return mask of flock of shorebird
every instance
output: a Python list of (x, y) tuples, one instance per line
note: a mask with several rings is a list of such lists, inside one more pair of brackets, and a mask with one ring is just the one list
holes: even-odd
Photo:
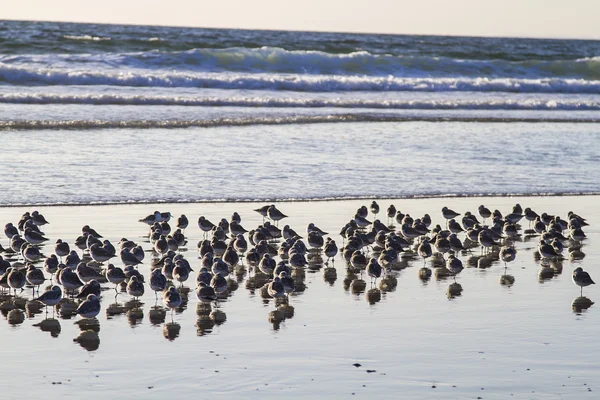
[[(361, 206), (340, 232), (343, 242), (341, 247), (313, 223), (308, 224), (304, 238), (288, 225), (280, 229), (278, 223), (287, 216), (274, 205), (268, 205), (254, 210), (263, 216), (263, 223), (253, 230), (244, 229), (238, 212), (214, 224), (202, 215), (197, 223), (204, 237), (198, 242), (200, 264), (196, 277), (195, 294), (200, 302), (207, 305), (217, 302), (220, 295), (228, 290), (227, 276), (244, 263), (256, 274), (256, 281), (262, 282), (261, 293), (265, 298), (274, 298), (277, 302), (286, 303), (298, 284), (295, 275), (309, 265), (311, 258), (319, 257), (330, 271), (339, 252), (346, 262), (349, 273), (362, 275), (363, 271), (375, 282), (400, 263), (403, 257), (420, 257), (425, 262), (418, 275), (423, 279), (430, 279), (433, 270), (424, 265), (431, 258), (435, 275), (454, 277), (454, 291), (462, 291), (455, 278), (464, 269), (460, 257), (479, 247), (481, 254), (496, 254), (505, 264), (504, 283), (511, 284), (515, 279), (506, 274), (507, 264), (514, 260), (517, 254), (512, 242), (521, 235), (539, 235), (537, 257), (543, 260), (561, 259), (567, 247), (575, 258), (585, 236), (586, 219), (570, 211), (565, 219), (544, 213), (539, 215), (529, 208), (524, 209), (517, 203), (506, 216), (497, 211), (491, 211), (482, 205), (478, 209), (479, 217), (467, 211), (462, 215), (446, 207), (441, 210), (447, 226), (433, 225), (429, 214), (416, 219), (390, 205), (387, 210), (387, 224), (376, 218), (380, 213), (379, 205), (374, 200), (369, 207)], [(41, 252), (40, 247), (49, 240), (41, 230), (48, 222), (38, 211), (24, 214), (16, 225), (7, 222), (4, 232), (9, 241), (8, 248), (0, 247), (0, 287), (13, 292), (15, 297), (27, 285), (33, 288), (34, 298), (48, 307), (56, 306), (66, 294), (82, 299), (74, 312), (84, 318), (95, 318), (101, 310), (100, 298), (104, 283), (114, 284), (117, 297), (120, 288), (134, 298), (143, 297), (147, 284), (158, 299), (159, 292), (165, 306), (172, 311), (182, 304), (182, 296), (176, 285), (183, 286), (194, 270), (180, 251), (188, 242), (185, 231), (189, 224), (188, 218), (182, 214), (176, 221), (176, 229), (170, 228), (171, 214), (156, 211), (139, 221), (149, 226), (148, 241), (152, 249), (124, 238), (114, 245), (88, 225), (83, 226), (81, 234), (73, 243), (57, 239), (50, 257), (45, 257)], [(582, 288), (594, 283), (589, 274), (579, 267), (572, 274), (573, 282)], [(137, 267), (144, 262), (147, 251), (153, 252), (149, 277), (145, 277)], [(35, 290), (49, 279), (55, 284), (35, 298)], [(523, 230), (519, 223), (524, 217), (530, 228)], [(109, 263), (113, 258), (122, 261), (122, 267)]]

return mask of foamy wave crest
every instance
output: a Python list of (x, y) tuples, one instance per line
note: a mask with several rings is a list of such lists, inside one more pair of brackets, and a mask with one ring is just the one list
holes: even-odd
[(89, 94), (81, 95), (73, 95), (38, 93), (9, 93), (0, 95), (0, 103), (35, 104), (82, 104), (105, 105), (151, 105), (174, 106), (217, 107), (233, 106), (238, 107), (308, 108), (347, 108), (370, 109), (421, 110), (568, 110), (579, 111), (600, 110), (600, 102), (596, 101), (568, 100), (508, 99), (460, 100), (374, 100), (352, 99), (308, 99), (269, 97), (229, 97), (161, 96), (133, 96), (112, 94), (94, 95)]
[(72, 40), (89, 41), (108, 41), (113, 40), (109, 37), (102, 37), (87, 35), (76, 36), (68, 35), (64, 35), (63, 38), (66, 39)]
[(118, 70), (90, 71), (21, 67), (0, 63), (0, 82), (12, 84), (59, 85), (95, 85), (149, 87), (186, 87), (249, 90), (282, 90), (316, 92), (343, 91), (417, 91), (422, 92), (455, 91), (535, 93), (581, 93), (600, 94), (600, 81), (591, 81), (580, 79), (546, 78), (542, 79), (504, 78), (420, 78), (326, 75), (272, 74), (195, 73), (149, 71), (134, 71), (122, 72)]
[(330, 123), (359, 122), (405, 122), (416, 121), (439, 122), (478, 122), (495, 123), (516, 122), (539, 123), (549, 122), (558, 123), (599, 123), (600, 119), (596, 118), (530, 117), (482, 117), (410, 115), (406, 116), (402, 115), (367, 113), (358, 113), (356, 114), (335, 114), (304, 116), (263, 117), (246, 117), (186, 120), (131, 120), (127, 121), (97, 120), (0, 120), (0, 130), (83, 130), (106, 129), (176, 129), (174, 128), (237, 126), (298, 124)]
[[(156, 50), (136, 52), (126, 52), (59, 54), (21, 54), (17, 57), (10, 55), (0, 57), (0, 62), (23, 66), (28, 65), (55, 65), (62, 66), (75, 65), (85, 68), (86, 64), (95, 68), (109, 66), (150, 70), (163, 69), (196, 72), (218, 72), (294, 74), (395, 77), (425, 78), (430, 77), (476, 77), (511, 78), (515, 77), (532, 79), (541, 78), (568, 78), (590, 80), (600, 80), (600, 59), (596, 57), (571, 60), (540, 60), (512, 61), (500, 59), (475, 60), (440, 57), (407, 55), (373, 54), (366, 51), (360, 51), (348, 53), (330, 53), (313, 50), (288, 50), (276, 47), (246, 48), (242, 46), (222, 49), (208, 48), (198, 48), (185, 51), (172, 51)], [(74, 40), (111, 40), (111, 38), (84, 35), (68, 37)]]

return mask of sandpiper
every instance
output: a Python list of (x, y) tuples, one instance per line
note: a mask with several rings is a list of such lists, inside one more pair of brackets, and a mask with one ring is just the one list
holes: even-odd
[(81, 303), (77, 308), (76, 313), (84, 318), (93, 318), (99, 314), (101, 307), (99, 298), (93, 294), (89, 294), (86, 299), (86, 300)]
[(212, 232), (210, 231), (216, 226), (203, 216), (200, 216), (198, 220), (198, 225), (201, 230), (206, 234), (208, 232)]
[(186, 215), (183, 214), (178, 218), (177, 223), (177, 228), (184, 230), (188, 227), (189, 223), (189, 221)]
[(581, 287), (581, 291), (580, 296), (583, 297), (582, 293), (583, 287), (588, 286), (595, 283), (591, 278), (589, 274), (586, 272), (580, 267), (577, 267), (573, 272), (572, 276), (573, 282), (577, 285)]
[(119, 267), (115, 267), (113, 264), (109, 264), (105, 272), (105, 276), (108, 281), (114, 284), (115, 284), (115, 291), (117, 291), (117, 286), (126, 280), (126, 277), (123, 270)]
[(48, 240), (48, 239), (38, 232), (35, 231), (30, 228), (26, 228), (24, 232), (24, 237), (26, 241), (32, 244), (40, 244)]
[(162, 272), (160, 268), (155, 268), (151, 273), (150, 281), (150, 285), (151, 289), (155, 292), (155, 298), (158, 299), (157, 292), (161, 292), (165, 290), (167, 285), (167, 280), (165, 276)]
[(129, 281), (126, 289), (128, 294), (135, 298), (137, 298), (143, 296), (144, 292), (144, 285), (137, 276), (132, 276)]
[(49, 224), (49, 223), (42, 214), (41, 214), (36, 210), (31, 213), (31, 218), (35, 225), (41, 226), (44, 225)]
[(454, 254), (450, 254), (448, 258), (446, 263), (446, 267), (450, 273), (452, 273), (454, 277), (455, 282), (456, 280), (456, 275), (460, 273), (463, 269), (463, 265), (460, 259), (456, 258)]
[(154, 213), (149, 215), (148, 216), (144, 218), (139, 220), (139, 222), (142, 222), (148, 225), (151, 225), (155, 223), (155, 222), (159, 222), (161, 219), (161, 213), (158, 211), (154, 211)]
[(382, 272), (382, 268), (381, 266), (375, 258), (371, 258), (368, 263), (366, 269), (367, 274), (371, 277), (372, 281), (374, 278), (376, 284), (378, 278), (381, 276)]
[(7, 223), (5, 226), (4, 232), (8, 239), (12, 239), (13, 236), (18, 235), (19, 235), (19, 231), (17, 227), (16, 227), (11, 223)]
[(271, 297), (276, 299), (279, 298), (285, 297), (286, 292), (284, 287), (279, 277), (275, 277), (268, 285), (267, 288), (267, 292)]
[(271, 205), (267, 210), (267, 214), (268, 218), (269, 218), (277, 223), (282, 219), (287, 218), (288, 216), (284, 214), (273, 205)]
[(453, 219), (459, 216), (461, 214), (449, 209), (445, 206), (442, 209), (442, 214), (444, 218), (448, 220)]
[(37, 298), (35, 300), (39, 301), (46, 306), (50, 306), (52, 307), (58, 304), (62, 298), (62, 291), (59, 286), (55, 285), (51, 289), (44, 292)]
[(88, 295), (93, 294), (98, 297), (100, 297), (101, 289), (101, 287), (97, 280), (91, 280), (81, 287), (76, 297), (79, 298), (87, 298)]
[(380, 210), (380, 208), (377, 202), (373, 200), (370, 206), (370, 210), (375, 216), (376, 217)]
[(199, 285), (196, 290), (196, 295), (198, 299), (203, 303), (210, 303), (217, 300), (217, 296), (215, 291), (213, 287), (206, 283), (207, 282), (201, 281)]

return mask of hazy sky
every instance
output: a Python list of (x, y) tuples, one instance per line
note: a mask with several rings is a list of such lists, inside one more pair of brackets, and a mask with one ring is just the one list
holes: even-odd
[(75, 0), (3, 0), (3, 5), (0, 9), (0, 19), (48, 20), (61, 21), (145, 24), (214, 27), (298, 30), (424, 34), (586, 38), (600, 38), (600, 0), (410, 0), (307, 0), (297, 1), (275, 0), (103, 0), (97, 1)]

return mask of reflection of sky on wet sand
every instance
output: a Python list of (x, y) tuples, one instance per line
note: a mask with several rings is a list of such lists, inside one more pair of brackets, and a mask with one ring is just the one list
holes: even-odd
[[(147, 397), (163, 397), (168, 393), (193, 394), (195, 381), (202, 380), (209, 392), (234, 396), (258, 392), (263, 397), (321, 394), (331, 398), (363, 393), (372, 397), (400, 389), (408, 398), (451, 398), (472, 396), (485, 387), (485, 394), (527, 397), (527, 393), (563, 393), (583, 399), (599, 367), (600, 345), (594, 344), (600, 320), (593, 307), (597, 286), (583, 288), (584, 299), (570, 279), (571, 270), (580, 265), (594, 277), (599, 250), (594, 244), (600, 223), (600, 215), (587, 215), (592, 225), (586, 229), (589, 239), (561, 262), (541, 260), (534, 255), (537, 239), (525, 236), (514, 242), (518, 257), (505, 268), (495, 251), (483, 255), (476, 249), (460, 257), (465, 269), (455, 279), (440, 268), (442, 261), (434, 256), (425, 262), (433, 273), (420, 279), (421, 257), (405, 254), (389, 272), (374, 281), (364, 271), (349, 269), (339, 254), (333, 263), (312, 252), (306, 269), (292, 272), (297, 291), (286, 300), (273, 300), (265, 293), (269, 278), (245, 265), (227, 277), (228, 287), (215, 305), (198, 302), (193, 287), (200, 262), (195, 245), (202, 236), (194, 222), (201, 213), (215, 222), (238, 209), (245, 227), (257, 226), (262, 218), (252, 211), (253, 203), (54, 208), (39, 208), (51, 223), (43, 229), (52, 242), (59, 237), (72, 241), (83, 224), (89, 224), (115, 244), (123, 236), (149, 247), (142, 239), (147, 227), (135, 221), (156, 208), (190, 216), (187, 250), (183, 252), (195, 271), (179, 290), (183, 301), (172, 314), (148, 287), (138, 301), (120, 290), (116, 298), (113, 284), (103, 284), (100, 315), (88, 321), (74, 315), (78, 301), (64, 298), (54, 310), (31, 301), (30, 287), (16, 297), (0, 295), (0, 311), (7, 323), (0, 325), (0, 340), (11, 345), (5, 352), (5, 362), (13, 366), (16, 383), (24, 373), (38, 375), (38, 382), (30, 385), (31, 393), (40, 395), (50, 387), (53, 395), (68, 397), (83, 389), (107, 398), (140, 393)], [(284, 221), (303, 234), (309, 221), (330, 232), (337, 232), (363, 202), (281, 203), (290, 218)], [(566, 207), (561, 198), (523, 198), (519, 203), (563, 215), (570, 209), (581, 210), (596, 198), (574, 197)], [(457, 211), (475, 210), (480, 203), (507, 211), (516, 199), (444, 199)], [(395, 205), (417, 216), (429, 211), (436, 223), (444, 223), (436, 212), (443, 200), (393, 201)], [(1, 222), (17, 221), (24, 209), (0, 209)], [(139, 271), (148, 278), (151, 253), (147, 253)], [(60, 360), (61, 368), (49, 368), (53, 359)], [(25, 360), (24, 354), (35, 355), (35, 363)], [(588, 346), (584, 353), (573, 340)], [(49, 244), (42, 249), (46, 255), (52, 252)], [(343, 239), (331, 234), (341, 248)], [(379, 201), (383, 209), (392, 201)]]

